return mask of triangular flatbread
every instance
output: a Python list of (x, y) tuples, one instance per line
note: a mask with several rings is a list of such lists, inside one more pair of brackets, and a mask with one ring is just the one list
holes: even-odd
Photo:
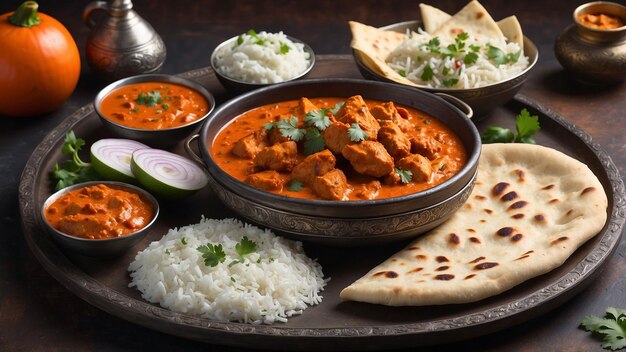
[(524, 46), (523, 41), (523, 36), (521, 26), (515, 15), (504, 18), (496, 23), (506, 38), (508, 42), (513, 42), (518, 44), (522, 50)]
[(478, 1), (475, 0), (470, 2), (463, 8), (440, 26), (431, 34), (438, 37), (444, 41), (451, 42), (460, 33), (465, 32), (478, 41), (488, 41), (494, 45), (502, 47), (507, 42), (500, 29), (487, 11)]
[(498, 294), (532, 278), (557, 268), (579, 247), (602, 229), (607, 219), (607, 197), (600, 182), (586, 165), (554, 149), (530, 144), (491, 144), (483, 146), (475, 186), (467, 202), (444, 224), (417, 239), (342, 291), (340, 295), (342, 299), (396, 306), (417, 306), (473, 302)]
[(421, 18), (424, 30), (429, 33), (433, 33), (434, 32), (452, 17), (452, 16), (445, 12), (435, 7), (426, 4), (420, 3), (419, 6)]

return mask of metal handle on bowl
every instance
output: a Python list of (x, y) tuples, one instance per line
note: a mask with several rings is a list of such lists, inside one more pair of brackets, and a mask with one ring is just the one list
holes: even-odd
[(473, 111), (471, 107), (467, 104), (458, 98), (451, 95), (444, 93), (438, 93), (440, 92), (434, 93), (434, 94), (440, 97), (458, 108), (467, 115), (467, 116), (470, 120), (473, 116)]
[(193, 160), (197, 162), (203, 166), (207, 166), (206, 165), (201, 157), (196, 154), (191, 147), (191, 143), (195, 140), (196, 140), (201, 136), (198, 134), (194, 134), (187, 138), (184, 143), (184, 148), (186, 152)]

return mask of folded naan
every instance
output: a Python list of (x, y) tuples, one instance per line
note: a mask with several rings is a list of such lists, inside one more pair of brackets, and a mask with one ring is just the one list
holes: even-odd
[(472, 302), (496, 295), (527, 280), (557, 268), (580, 246), (599, 232), (606, 222), (608, 200), (601, 183), (586, 165), (554, 149), (530, 144), (492, 144), (483, 146), (475, 186), (467, 202), (444, 224), (417, 239), (342, 291), (340, 295), (342, 299), (396, 306), (435, 305)]

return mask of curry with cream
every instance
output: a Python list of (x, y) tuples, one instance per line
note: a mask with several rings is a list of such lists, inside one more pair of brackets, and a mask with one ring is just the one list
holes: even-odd
[(162, 82), (142, 82), (130, 84), (117, 88), (110, 93), (101, 101), (99, 108), (102, 114), (111, 121), (124, 126), (141, 129), (154, 130), (173, 128), (183, 126), (193, 122), (204, 116), (209, 110), (209, 102), (198, 92), (182, 85)]
[(447, 180), (459, 171), (468, 159), (461, 140), (444, 124), (418, 110), (388, 102), (365, 100), (359, 95), (347, 98), (327, 97), (286, 101), (258, 107), (237, 117), (219, 132), (212, 145), (211, 152), (214, 160), (229, 175), (260, 189), (291, 197), (333, 200), (364, 200), (396, 197), (414, 193), (430, 188)]
[(152, 205), (138, 194), (128, 190), (109, 187), (103, 184), (93, 185), (74, 190), (60, 197), (45, 209), (45, 216), (48, 223), (54, 228), (71, 236), (88, 239), (106, 239), (124, 236), (135, 232), (147, 226), (155, 215), (155, 210)]

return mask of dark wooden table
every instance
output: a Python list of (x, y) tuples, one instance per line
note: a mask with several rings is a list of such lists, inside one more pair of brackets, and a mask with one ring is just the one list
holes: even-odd
[[(36, 260), (23, 239), (18, 209), (17, 190), (21, 172), (32, 151), (47, 133), (78, 108), (89, 103), (104, 83), (95, 79), (86, 64), (84, 49), (89, 30), (82, 24), (81, 15), (86, 2), (49, 0), (40, 2), (40, 10), (58, 19), (67, 27), (77, 41), (83, 62), (81, 78), (74, 94), (58, 111), (41, 117), (14, 119), (0, 117), (0, 289), (0, 351), (58, 351), (169, 350), (203, 351), (207, 350), (236, 351), (232, 348), (209, 346), (156, 332), (130, 323), (101, 311), (76, 297), (53, 279)], [(135, 8), (163, 37), (169, 53), (162, 72), (177, 73), (209, 65), (210, 52), (221, 41), (250, 28), (272, 31), (281, 30), (310, 44), (318, 54), (349, 54), (350, 33), (346, 21), (354, 20), (373, 25), (381, 25), (418, 18), (417, 1), (344, 1), (328, 0), (306, 1), (161, 1), (135, 0)], [(540, 54), (538, 63), (521, 92), (573, 121), (589, 133), (610, 154), (622, 175), (626, 174), (626, 142), (623, 118), (626, 107), (626, 84), (603, 88), (580, 86), (561, 68), (553, 53), (554, 40), (560, 31), (572, 22), (571, 13), (583, 1), (510, 1), (484, 0), (483, 3), (496, 20), (516, 13), (527, 36), (537, 45)], [(602, 315), (607, 306), (626, 307), (626, 245), (622, 243), (598, 279), (576, 297), (545, 315), (507, 330), (465, 342), (428, 348), (423, 350), (538, 351), (583, 351), (600, 350), (599, 342), (577, 327), (583, 317), (590, 314)], [(452, 13), (458, 10), (466, 1), (436, 1), (438, 7)], [(0, 3), (0, 13), (11, 11), (19, 5), (20, 0), (6, 0)]]

